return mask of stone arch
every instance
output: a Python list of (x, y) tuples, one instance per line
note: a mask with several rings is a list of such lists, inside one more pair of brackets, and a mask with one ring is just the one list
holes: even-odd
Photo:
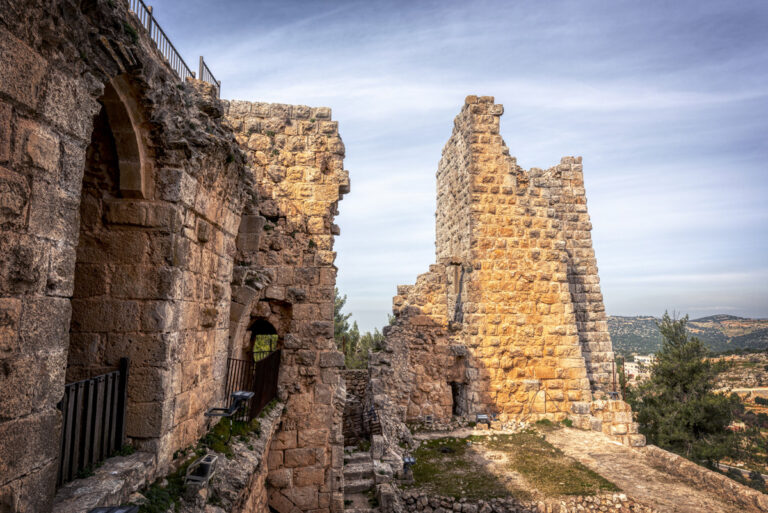
[(142, 126), (144, 117), (139, 108), (140, 90), (131, 86), (127, 75), (119, 75), (105, 84), (86, 151), (80, 198), (78, 235), (74, 268), (74, 286), (71, 298), (72, 314), (70, 322), (65, 383), (70, 383), (114, 370), (123, 356), (130, 359), (126, 424), (126, 434), (135, 445), (149, 447), (169, 429), (164, 417), (165, 403), (171, 399), (169, 362), (171, 307), (168, 303), (178, 282), (166, 259), (157, 254), (159, 248), (168, 247), (174, 227), (173, 212), (178, 208), (165, 201), (151, 201), (152, 161)]
[(277, 337), (275, 349), (282, 349), (285, 338), (289, 335), (292, 317), (292, 304), (282, 301), (266, 299), (258, 301), (254, 301), (250, 310), (243, 311), (241, 318), (229, 324), (234, 331), (230, 333), (230, 356), (239, 359), (248, 359), (252, 357), (254, 339), (255, 335), (273, 332)]
[(100, 101), (106, 113), (114, 137), (119, 166), (119, 189), (122, 197), (129, 198), (152, 199), (153, 185), (152, 160), (145, 142), (144, 117), (137, 101), (137, 95), (127, 76), (123, 73), (105, 84), (104, 93)]

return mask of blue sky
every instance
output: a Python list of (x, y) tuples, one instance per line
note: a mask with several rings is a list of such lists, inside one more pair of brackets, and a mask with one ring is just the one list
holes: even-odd
[(766, 1), (560, 1), (432, 2), (320, 1), (227, 2), (158, 0), (154, 6), (157, 18), (187, 61), (196, 64), (201, 53), (222, 83), (223, 98), (331, 106), (347, 149), (345, 164), (351, 175), (352, 191), (340, 204), (341, 235), (336, 242), (339, 287), (348, 297), (348, 309), (364, 330), (385, 324), (397, 284), (411, 283), (434, 262), (435, 172), (442, 147), (450, 135), (453, 121), (467, 94), (492, 95), (506, 107), (500, 131), (522, 167), (549, 167), (566, 155), (582, 155), (595, 245), (607, 312), (616, 315), (660, 314), (666, 309), (697, 317), (719, 313), (768, 318), (768, 7)]

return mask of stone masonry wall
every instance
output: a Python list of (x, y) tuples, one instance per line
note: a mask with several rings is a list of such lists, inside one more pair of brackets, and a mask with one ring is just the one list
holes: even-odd
[(329, 108), (231, 101), (228, 106), (227, 117), (255, 172), (259, 202), (248, 203), (238, 237), (230, 325), (230, 354), (236, 355), (248, 354), (250, 327), (267, 323), (275, 329), (282, 353), (279, 380), (279, 397), (287, 403), (281, 424), (269, 453), (268, 493), (270, 506), (281, 513), (296, 511), (341, 511), (343, 507), (343, 444), (342, 421), (345, 398), (345, 386), (339, 371), (344, 364), (343, 355), (337, 351), (333, 337), (333, 304), (336, 273), (333, 248), (334, 236), (340, 232), (333, 222), (339, 201), (349, 189), (348, 173), (343, 169), (344, 147)]
[[(499, 134), (499, 119), (504, 107), (493, 103), (493, 97), (469, 97), (455, 121), (453, 133), (444, 150), (437, 174), (436, 256), (439, 264), (418, 278), (416, 287), (399, 287), (394, 302), (395, 324), (387, 330), (384, 352), (372, 358), (372, 388), (400, 419), (414, 421), (431, 414), (444, 421), (452, 414), (494, 413), (502, 420), (572, 419), (581, 427), (600, 430), (627, 443), (643, 443), (625, 403), (610, 399), (612, 351), (606, 328), (583, 185), (581, 158), (567, 157), (550, 170), (521, 170)], [(420, 283), (442, 283), (441, 290), (425, 289)]]
[(342, 373), (346, 388), (346, 396), (343, 420), (343, 427), (344, 445), (347, 446), (357, 444), (362, 439), (367, 437), (363, 415), (367, 404), (366, 393), (368, 386), (368, 371), (365, 369), (344, 369)]
[(38, 2), (33, 0), (4, 2), (0, 14), (0, 271), (0, 511), (49, 512), (56, 479), (62, 413), (55, 406), (62, 399), (68, 366), (71, 380), (116, 368), (119, 357), (131, 358), (127, 431), (131, 442), (155, 456), (159, 468), (168, 464), (174, 451), (195, 441), (207, 428), (203, 411), (221, 400), (228, 345), (229, 295), (235, 242), (242, 207), (254, 186), (232, 133), (221, 125), (222, 108), (210, 89), (200, 84), (178, 82), (123, 2)]

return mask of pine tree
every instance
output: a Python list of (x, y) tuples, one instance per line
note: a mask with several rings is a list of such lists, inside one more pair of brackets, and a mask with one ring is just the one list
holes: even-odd
[(717, 461), (736, 451), (736, 437), (727, 428), (732, 419), (733, 401), (729, 397), (712, 392), (718, 370), (707, 358), (709, 351), (697, 337), (689, 337), (686, 328), (688, 317), (673, 320), (666, 311), (658, 326), (663, 338), (662, 349), (657, 352), (650, 379), (638, 388), (637, 395), (631, 399), (642, 431), (650, 442), (695, 460)]

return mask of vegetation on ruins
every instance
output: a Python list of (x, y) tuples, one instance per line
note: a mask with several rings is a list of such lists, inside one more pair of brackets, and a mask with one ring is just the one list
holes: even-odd
[[(194, 445), (177, 451), (173, 454), (174, 460), (184, 459), (182, 464), (174, 471), (163, 478), (158, 479), (141, 493), (147, 500), (140, 505), (139, 513), (165, 513), (169, 511), (177, 511), (185, 489), (184, 479), (188, 467), (198, 459), (210, 451), (218, 452), (230, 459), (235, 456), (230, 444), (234, 439), (245, 443), (251, 435), (259, 436), (261, 429), (261, 425), (259, 419), (254, 419), (249, 422), (235, 421), (228, 418), (220, 421)], [(272, 409), (276, 406), (277, 402), (273, 401), (266, 406), (259, 417), (262, 418)], [(216, 503), (215, 499), (209, 499), (209, 503)]]
[(636, 412), (641, 432), (646, 435), (649, 442), (695, 460), (719, 461), (733, 452), (736, 442), (734, 434), (727, 429), (733, 418), (734, 401), (730, 398), (713, 392), (715, 380), (719, 367), (707, 359), (709, 351), (698, 338), (689, 336), (686, 328), (688, 316), (675, 320), (666, 311), (658, 325), (663, 341), (661, 349), (657, 352), (650, 379), (633, 390), (628, 389), (627, 398)]
[[(532, 430), (519, 433), (461, 438), (450, 437), (424, 441), (413, 453), (416, 459), (413, 469), (414, 487), (442, 496), (471, 499), (487, 499), (501, 497), (514, 497), (521, 500), (531, 499), (534, 494), (550, 497), (574, 495), (594, 495), (601, 492), (619, 490), (614, 484), (567, 456), (544, 439), (538, 432)], [(499, 468), (495, 474), (485, 460), (489, 457)]]
[(351, 369), (366, 368), (369, 353), (378, 349), (384, 340), (383, 334), (376, 328), (371, 332), (361, 334), (356, 321), (349, 323), (352, 313), (341, 313), (347, 299), (347, 295), (341, 296), (336, 287), (334, 303), (334, 335), (338, 349), (344, 353), (346, 367)]

